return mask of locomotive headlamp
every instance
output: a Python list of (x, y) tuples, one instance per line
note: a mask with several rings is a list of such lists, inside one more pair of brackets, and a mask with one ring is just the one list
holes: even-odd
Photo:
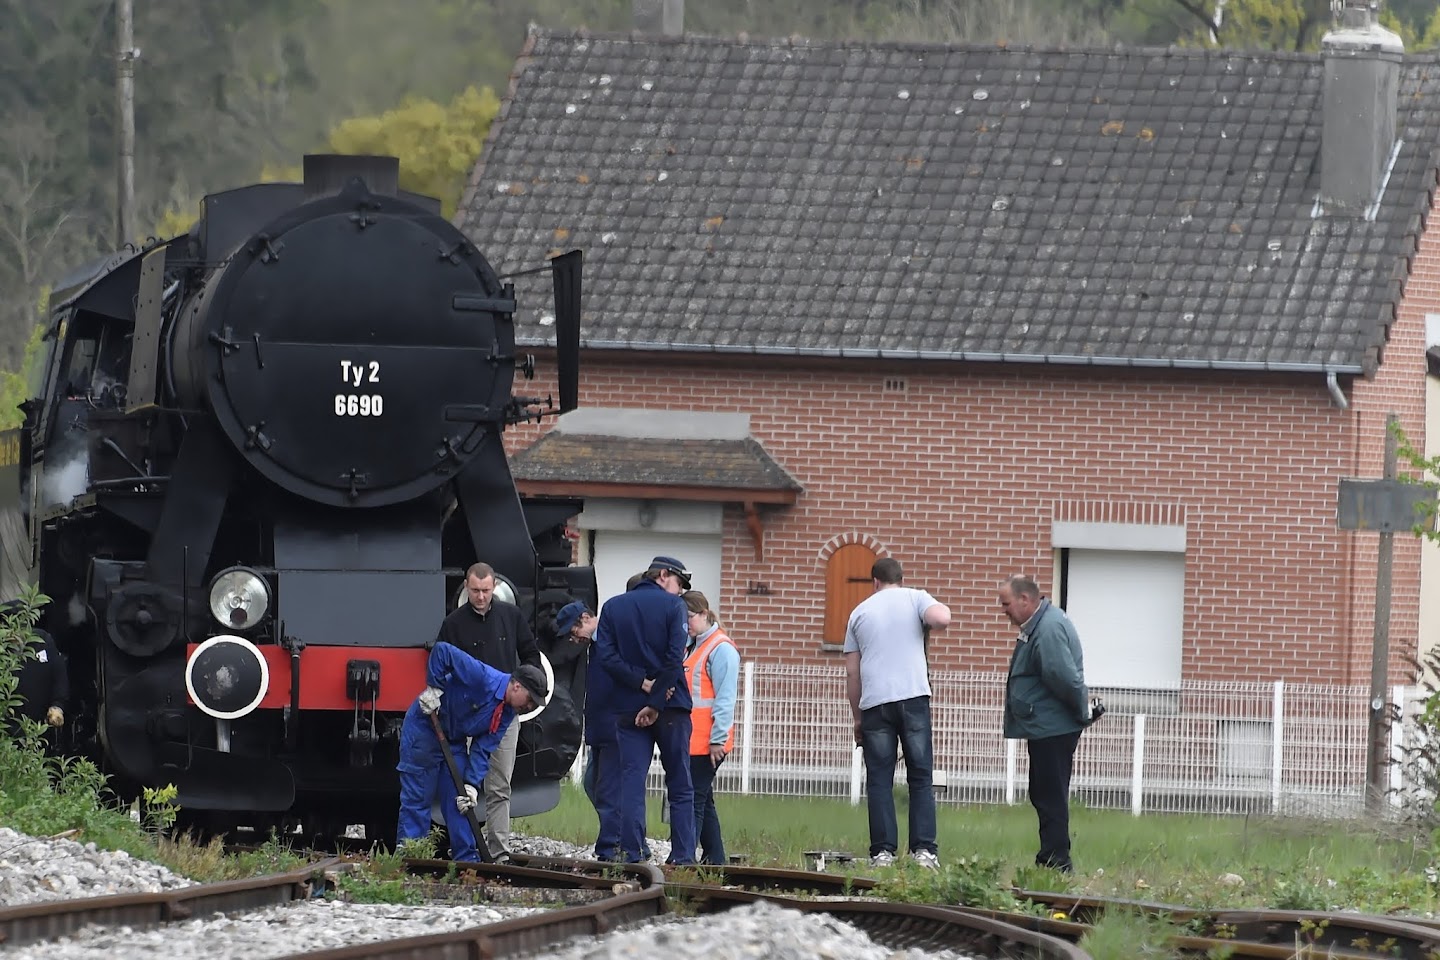
[(212, 717), (224, 720), (238, 719), (252, 712), (266, 695), (269, 681), (267, 661), (255, 645), (242, 637), (223, 635), (210, 638), (199, 644), (190, 656), (185, 666), (185, 685), (191, 699), (201, 711)]
[(244, 630), (253, 626), (263, 618), (268, 609), (270, 599), (269, 588), (263, 577), (246, 568), (236, 567), (220, 572), (212, 582), (209, 593), (209, 604), (212, 615), (222, 627), (233, 630)]

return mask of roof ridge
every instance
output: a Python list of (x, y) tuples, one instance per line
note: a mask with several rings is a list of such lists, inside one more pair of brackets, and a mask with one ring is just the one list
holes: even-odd
[[(1323, 58), (1320, 52), (1279, 50), (1249, 50), (1168, 45), (1129, 45), (1119, 42), (1107, 47), (964, 41), (949, 42), (844, 38), (813, 38), (794, 34), (786, 36), (766, 36), (742, 32), (733, 36), (693, 33), (661, 35), (630, 31), (602, 31), (585, 28), (561, 28), (547, 27), (531, 22), (528, 37), (555, 40), (571, 39), (658, 45), (739, 46), (785, 48), (903, 50), (946, 52), (984, 52), (1005, 51), (1017, 53), (1073, 55), (1078, 54), (1134, 57), (1177, 56), (1191, 59), (1316, 62)], [(1440, 62), (1440, 50), (1405, 51), (1405, 62)]]

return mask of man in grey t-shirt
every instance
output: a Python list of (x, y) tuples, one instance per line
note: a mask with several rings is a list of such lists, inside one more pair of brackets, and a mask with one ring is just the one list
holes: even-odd
[(892, 558), (882, 558), (872, 565), (873, 595), (858, 605), (849, 619), (844, 645), (848, 697), (854, 719), (854, 734), (865, 761), (871, 864), (877, 866), (893, 865), (899, 844), (893, 789), (898, 747), (903, 745), (909, 793), (908, 841), (912, 857), (923, 866), (938, 869), (937, 826), (932, 778), (933, 750), (925, 642), (927, 629), (942, 629), (950, 623), (951, 611), (923, 590), (902, 587), (902, 566)]

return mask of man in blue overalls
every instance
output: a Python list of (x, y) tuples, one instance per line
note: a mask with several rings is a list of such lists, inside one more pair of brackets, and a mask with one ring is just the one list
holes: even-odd
[(674, 557), (656, 556), (637, 587), (607, 601), (603, 606), (591, 653), (613, 683), (610, 693), (611, 712), (615, 717), (621, 769), (619, 802), (621, 859), (636, 863), (643, 858), (646, 816), (645, 781), (653, 753), (658, 746), (670, 804), (671, 842), (670, 864), (694, 864), (695, 829), (689, 759), (691, 694), (684, 680), (683, 663), (688, 636), (686, 607), (679, 595), (690, 587), (690, 573)]
[[(436, 643), (428, 658), (426, 688), (407, 711), (401, 731), (399, 762), (400, 806), (397, 843), (426, 836), (430, 830), (432, 803), (439, 799), (450, 839), (452, 860), (479, 861), (475, 837), (466, 814), (474, 808), (489, 766), (490, 756), (518, 712), (527, 712), (546, 702), (549, 689), (543, 671), (531, 665), (521, 665), (511, 674), (501, 673), (446, 642)], [(436, 714), (464, 780), (464, 791), (457, 795), (430, 716)], [(466, 738), (472, 738), (467, 755)]]

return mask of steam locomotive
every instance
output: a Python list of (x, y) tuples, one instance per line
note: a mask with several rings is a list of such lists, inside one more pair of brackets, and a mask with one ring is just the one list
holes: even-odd
[(438, 201), (399, 190), (395, 157), (305, 156), (303, 183), (262, 183), (207, 196), (189, 234), (114, 256), (55, 289), (42, 366), (20, 430), (0, 437), (0, 600), (33, 582), (52, 599), (41, 619), (68, 657), (73, 689), (67, 747), (97, 756), (122, 794), (174, 783), (184, 823), (215, 833), (243, 826), (329, 836), (360, 823), (371, 838), (393, 839), (399, 787), (394, 768), (402, 714), (423, 686), (427, 647), (444, 615), (463, 599), (463, 572), (477, 559), (496, 568), (498, 597), (516, 602), (529, 615), (553, 679), (551, 700), (522, 724), (512, 803), (516, 817), (550, 809), (579, 747), (584, 671), (573, 645), (548, 630), (555, 609), (572, 599), (598, 600), (593, 568), (573, 566), (566, 526), (579, 502), (519, 497), (501, 443), (506, 426), (576, 407), (579, 362), (580, 253), (562, 254), (532, 272), (551, 271), (558, 344), (559, 400), (515, 394), (516, 374), (533, 377), (533, 359), (515, 353), (515, 287), (441, 214)]

